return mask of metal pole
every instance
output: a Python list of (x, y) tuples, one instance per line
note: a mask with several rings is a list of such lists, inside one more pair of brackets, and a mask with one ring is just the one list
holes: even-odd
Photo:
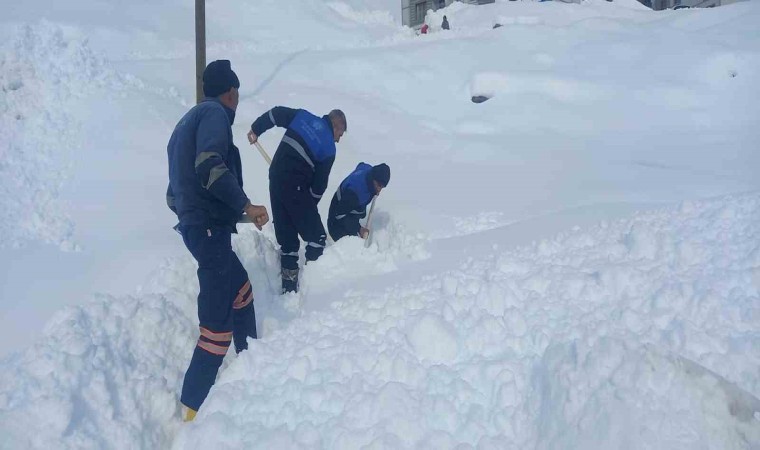
[(203, 83), (202, 78), (206, 65), (206, 47), (205, 24), (205, 0), (195, 0), (195, 26), (196, 48), (196, 99), (199, 104), (204, 97), (203, 92)]

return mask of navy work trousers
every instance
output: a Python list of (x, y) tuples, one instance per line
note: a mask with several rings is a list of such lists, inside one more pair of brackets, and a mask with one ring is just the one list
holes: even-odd
[(198, 298), (198, 315), (200, 326), (200, 335), (184, 379), (181, 397), (181, 401), (184, 405), (197, 411), (205, 399), (214, 382), (228, 348), (233, 340), (237, 352), (247, 349), (247, 337), (256, 338), (256, 324), (252, 288), (246, 271), (231, 247), (231, 230), (221, 227), (182, 226), (180, 230), (184, 243), (198, 263), (197, 273), (200, 286)]
[(325, 246), (326, 234), (317, 207), (317, 203), (305, 187), (300, 186), (276, 185), (270, 182), (270, 196), (274, 227), (277, 241), (281, 249), (281, 268), (290, 270), (298, 269), (298, 253), (300, 246), (299, 234), (306, 243), (305, 257), (307, 261), (314, 261), (322, 255)]

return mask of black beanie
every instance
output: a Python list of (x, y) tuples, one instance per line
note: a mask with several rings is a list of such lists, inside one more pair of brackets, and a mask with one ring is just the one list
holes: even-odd
[(203, 74), (203, 91), (205, 96), (210, 97), (216, 97), (229, 91), (232, 87), (239, 88), (240, 84), (239, 80), (234, 71), (232, 71), (230, 61), (228, 60), (217, 60), (208, 64)]
[(390, 179), (390, 170), (389, 166), (383, 163), (378, 165), (374, 166), (371, 170), (372, 179), (380, 183), (383, 187), (387, 186)]

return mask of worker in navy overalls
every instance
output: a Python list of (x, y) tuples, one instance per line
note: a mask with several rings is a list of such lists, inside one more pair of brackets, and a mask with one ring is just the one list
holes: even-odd
[(185, 408), (184, 420), (192, 420), (208, 394), (229, 347), (233, 341), (237, 353), (247, 348), (247, 338), (257, 338), (252, 286), (247, 272), (231, 247), (231, 234), (236, 232), (236, 224), (244, 212), (259, 229), (270, 220), (266, 208), (259, 205), (252, 205), (243, 189), (242, 165), (238, 149), (233, 142), (231, 129), (238, 103), (240, 83), (228, 60), (218, 60), (209, 64), (203, 75), (203, 90), (206, 97), (183, 116), (175, 127), (167, 147), (169, 175), (169, 184), (166, 196), (167, 204), (177, 215), (180, 223), (174, 228), (181, 233), (185, 245), (198, 263), (197, 273), (200, 289), (197, 301), (200, 332), (190, 363), (185, 375), (180, 399)]
[(271, 208), (277, 241), (280, 246), (281, 258), (282, 292), (297, 292), (298, 287), (300, 235), (306, 243), (305, 257), (307, 262), (316, 260), (322, 253), (325, 245), (326, 233), (317, 206), (327, 186), (330, 172), (336, 156), (336, 145), (347, 128), (345, 114), (337, 109), (320, 118), (305, 110), (276, 106), (255, 120), (248, 135), (249, 143), (254, 144), (261, 134), (276, 126), (287, 129), (275, 153), (269, 171)]

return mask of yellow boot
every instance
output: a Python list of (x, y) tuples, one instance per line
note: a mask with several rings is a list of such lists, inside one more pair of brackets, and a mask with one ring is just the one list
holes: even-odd
[(189, 422), (193, 421), (196, 416), (197, 412), (197, 411), (190, 408), (186, 406), (182, 405), (183, 413), (183, 421), (185, 422)]

